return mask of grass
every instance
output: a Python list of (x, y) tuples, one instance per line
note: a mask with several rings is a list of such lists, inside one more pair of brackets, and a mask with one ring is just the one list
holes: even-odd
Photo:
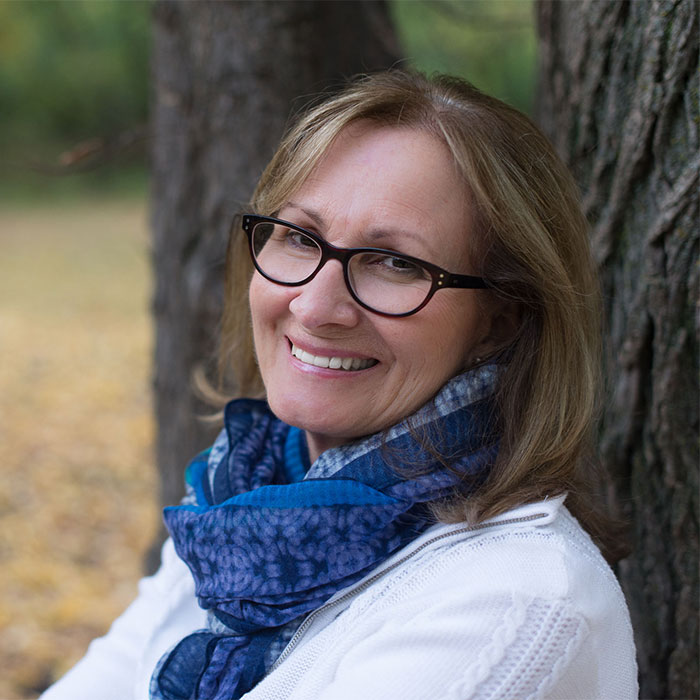
[(0, 210), (0, 460), (3, 470), (0, 498), (0, 699), (32, 698), (81, 658), (90, 640), (106, 631), (110, 623), (135, 595), (143, 555), (155, 531), (157, 518), (150, 387), (151, 327), (148, 308), (150, 289), (144, 198), (132, 196), (4, 206)]

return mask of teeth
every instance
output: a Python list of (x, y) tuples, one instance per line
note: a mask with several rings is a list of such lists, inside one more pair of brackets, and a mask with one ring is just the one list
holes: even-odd
[(292, 344), (292, 355), (304, 363), (323, 368), (340, 369), (352, 371), (356, 371), (370, 367), (376, 364), (376, 360), (371, 359), (353, 358), (347, 357), (345, 358), (337, 357), (315, 356), (310, 353), (299, 348)]

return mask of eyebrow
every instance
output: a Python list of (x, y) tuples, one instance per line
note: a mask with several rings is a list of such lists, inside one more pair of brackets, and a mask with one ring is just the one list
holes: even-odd
[(288, 200), (280, 209), (280, 211), (288, 208), (292, 208), (300, 211), (312, 220), (319, 228), (323, 229), (327, 228), (324, 220), (320, 213), (294, 202)]
[[(375, 244), (383, 240), (387, 240), (395, 243), (407, 238), (411, 239), (425, 245), (425, 241), (422, 236), (409, 230), (398, 229), (375, 228), (364, 232), (369, 244)], [(323, 230), (327, 230), (327, 226), (325, 220), (321, 214), (315, 210), (306, 207), (292, 201), (288, 201), (281, 209), (282, 210), (289, 207), (300, 211), (310, 218), (316, 226)]]

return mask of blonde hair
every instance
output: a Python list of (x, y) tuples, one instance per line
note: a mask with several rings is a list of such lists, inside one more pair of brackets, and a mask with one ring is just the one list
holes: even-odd
[[(479, 268), (474, 271), (490, 282), (493, 301), (516, 309), (517, 322), (499, 355), (505, 366), (495, 391), (501, 436), (498, 458), (486, 483), (470, 499), (456, 498), (438, 510), (441, 520), (484, 520), (516, 505), (569, 491), (568, 503), (592, 530), (599, 530), (584, 483), (599, 390), (600, 328), (599, 294), (588, 242), (588, 230), (574, 181), (546, 138), (527, 117), (497, 99), (485, 95), (465, 81), (447, 76), (430, 77), (398, 70), (357, 78), (342, 92), (313, 106), (291, 127), (258, 183), (251, 204), (256, 214), (273, 215), (305, 180), (341, 131), (359, 120), (382, 126), (416, 129), (432, 134), (447, 145), (465, 182), (465, 193), (474, 208), (472, 258)], [(241, 395), (259, 395), (264, 391), (254, 359), (246, 292), (252, 270), (242, 234), (230, 242), (220, 370), (232, 370)]]

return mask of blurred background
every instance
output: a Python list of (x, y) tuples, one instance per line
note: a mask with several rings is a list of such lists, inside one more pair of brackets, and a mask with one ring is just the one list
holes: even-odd
[[(156, 536), (159, 509), (151, 389), (153, 345), (151, 247), (148, 222), (149, 152), (149, 53), (153, 7), (149, 2), (104, 0), (0, 1), (0, 462), (3, 476), (0, 485), (0, 699), (34, 698), (82, 656), (90, 640), (103, 632), (133, 597), (146, 553)], [(396, 0), (388, 4), (404, 60), (426, 71), (438, 70), (462, 75), (479, 87), (529, 113), (532, 109), (535, 73), (535, 34), (531, 0), (442, 1)]]

